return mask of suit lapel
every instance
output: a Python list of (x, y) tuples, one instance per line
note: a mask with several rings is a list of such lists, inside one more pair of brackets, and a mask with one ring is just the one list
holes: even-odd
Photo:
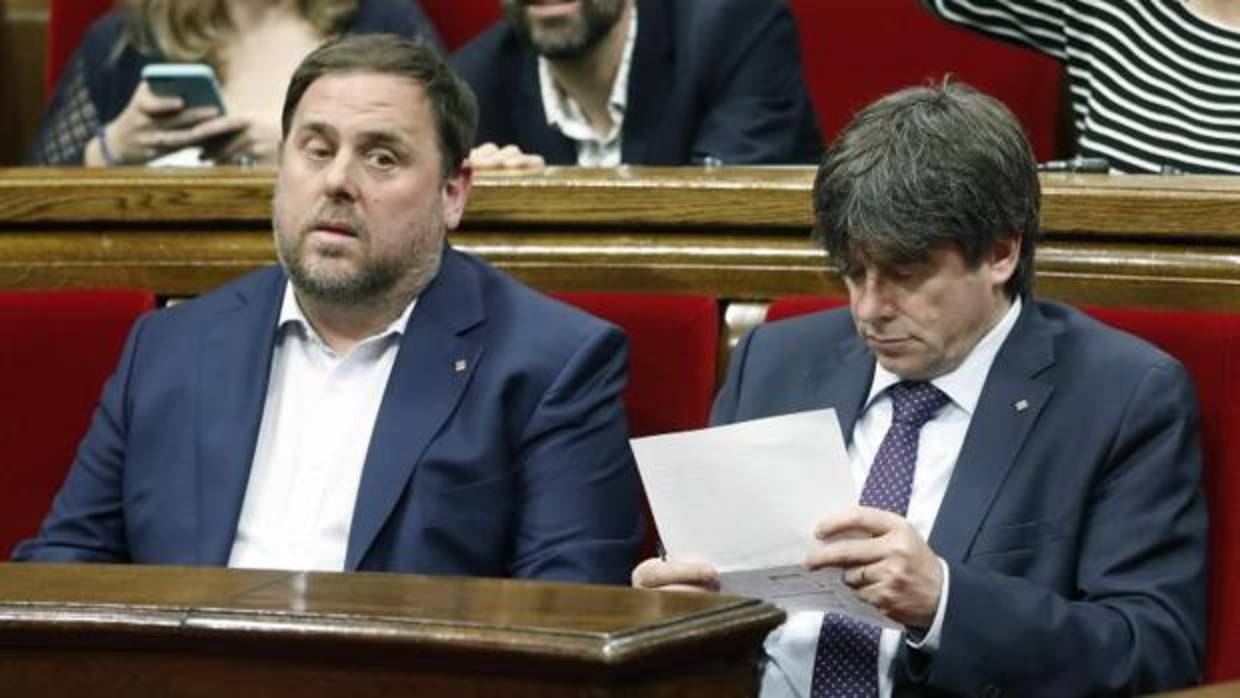
[[(512, 121), (516, 128), (515, 142), (521, 144), (529, 152), (542, 155), (548, 164), (577, 164), (576, 148), (573, 142), (548, 123), (540, 89), (541, 84), (536, 53), (527, 47), (520, 54), (521, 63), (517, 69), (517, 78), (506, 87), (510, 93), (508, 103), (513, 105)], [(501, 147), (508, 144), (498, 143)]]
[(622, 162), (627, 163), (654, 164), (680, 164), (680, 160), (662, 162), (650, 152), (658, 153), (658, 149), (652, 148), (652, 141), (668, 130), (663, 122), (673, 96), (675, 60), (669, 3), (638, 0), (638, 34), (631, 62), (622, 140)]
[(482, 345), (459, 336), (485, 319), (480, 284), (475, 272), (460, 255), (446, 248), (440, 273), (419, 299), (402, 340), (372, 433), (352, 518), (345, 570), (356, 570), (407, 488), (416, 464), (420, 461), (427, 447), (458, 404), (482, 354)]
[(199, 498), (198, 563), (208, 565), (223, 565), (228, 561), (244, 496), (265, 402), (280, 302), (285, 285), (285, 275), (273, 268), (248, 287), (237, 291), (237, 307), (223, 313), (205, 335), (197, 379), (200, 403), (196, 460)]
[(1053, 386), (1035, 377), (1054, 362), (1053, 342), (1056, 331), (1041, 315), (1033, 299), (1026, 298), (1019, 320), (998, 354), (987, 377), (929, 540), (932, 548), (947, 561), (963, 561), (983, 520), (1041, 411), (1053, 393)]

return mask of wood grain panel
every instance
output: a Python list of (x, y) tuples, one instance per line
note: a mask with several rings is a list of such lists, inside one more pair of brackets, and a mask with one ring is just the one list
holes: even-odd
[[(624, 168), (550, 168), (541, 173), (478, 177), (462, 229), (451, 237), (458, 246), (484, 256), (530, 284), (548, 290), (687, 291), (717, 294), (726, 300), (763, 302), (775, 296), (799, 293), (841, 294), (827, 257), (810, 239), (812, 168)], [(271, 170), (222, 168), (191, 172), (132, 169), (0, 170), (0, 288), (136, 286), (175, 296), (198, 293), (274, 260), (270, 237)], [(1038, 256), (1039, 293), (1073, 302), (1234, 310), (1240, 308), (1240, 189), (1230, 177), (1064, 175), (1044, 175), (1044, 240)]]
[(114, 695), (132, 690), (144, 695), (212, 695), (241, 686), (264, 695), (388, 695), (394, 690), (432, 695), (752, 696), (757, 690), (757, 652), (764, 635), (783, 620), (783, 612), (759, 601), (719, 595), (645, 591), (614, 587), (509, 580), (364, 573), (309, 573), (120, 565), (66, 565), (0, 564), (0, 685), (13, 690), (76, 695)]

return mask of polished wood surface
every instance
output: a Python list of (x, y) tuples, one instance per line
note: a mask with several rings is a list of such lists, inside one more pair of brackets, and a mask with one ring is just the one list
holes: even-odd
[[(551, 168), (535, 174), (478, 176), (462, 229), (452, 237), (457, 246), (481, 254), (538, 288), (714, 293), (727, 301), (760, 301), (793, 293), (843, 293), (824, 253), (810, 241), (812, 168), (620, 168), (615, 169)], [(0, 288), (134, 286), (169, 295), (190, 295), (218, 285), (275, 258), (269, 236), (273, 171), (225, 169), (173, 172), (135, 169), (0, 170)], [(1038, 256), (1039, 294), (1079, 303), (1240, 310), (1240, 188), (1231, 177), (1045, 175), (1043, 237)]]
[(427, 695), (747, 696), (755, 693), (757, 651), (765, 634), (783, 620), (783, 613), (760, 601), (718, 595), (643, 591), (624, 588), (505, 580), (359, 573), (348, 574), (111, 565), (45, 565), (0, 563), (0, 686), (26, 694), (116, 695), (118, 691), (165, 695), (215, 695), (238, 688), (264, 691), (264, 695), (374, 695), (393, 690), (415, 690)]

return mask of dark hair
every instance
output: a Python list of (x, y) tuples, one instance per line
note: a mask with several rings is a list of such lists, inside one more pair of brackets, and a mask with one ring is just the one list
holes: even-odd
[(327, 42), (310, 53), (297, 68), (290, 81), (282, 111), (282, 138), (287, 138), (295, 112), (305, 92), (316, 79), (329, 74), (356, 72), (373, 72), (412, 79), (422, 86), (430, 102), (443, 161), (444, 177), (453, 176), (472, 149), (478, 118), (477, 100), (467, 83), (457, 75), (435, 49), (419, 41), (414, 41), (392, 34), (349, 34)]
[(845, 276), (864, 263), (898, 266), (927, 260), (931, 248), (942, 243), (957, 244), (969, 266), (976, 267), (997, 242), (1021, 235), (1020, 257), (1015, 272), (1004, 288), (1010, 297), (1029, 294), (1033, 281), (1033, 257), (1039, 233), (1040, 187), (1030, 146), (1016, 118), (1003, 104), (963, 83), (946, 81), (940, 86), (907, 88), (876, 101), (857, 114), (824, 154), (814, 185), (815, 232)]

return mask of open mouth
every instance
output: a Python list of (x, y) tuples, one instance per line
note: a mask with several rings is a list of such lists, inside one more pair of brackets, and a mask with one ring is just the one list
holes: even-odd
[(353, 227), (346, 223), (324, 222), (317, 222), (311, 228), (311, 232), (319, 232), (334, 236), (357, 237), (357, 234)]

